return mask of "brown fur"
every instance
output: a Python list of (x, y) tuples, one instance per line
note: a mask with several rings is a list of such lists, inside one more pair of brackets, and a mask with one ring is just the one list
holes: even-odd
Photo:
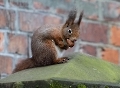
[(79, 36), (79, 26), (82, 18), (83, 12), (81, 13), (78, 21), (76, 22), (74, 22), (74, 21), (76, 17), (76, 12), (77, 14), (76, 10), (72, 10), (72, 12), (71, 10), (68, 16), (68, 19), (66, 21), (64, 25), (60, 26), (55, 26), (57, 27), (49, 25), (47, 26), (43, 26), (36, 30), (33, 35), (32, 38), (31, 44), (32, 56), (33, 54), (32, 58), (26, 59), (19, 63), (14, 70), (13, 73), (19, 71), (30, 68), (44, 66), (60, 63), (66, 62), (67, 58), (68, 57), (64, 57), (58, 58), (56, 48), (55, 50), (55, 46), (57, 46), (62, 50), (68, 49), (68, 47), (73, 47), (75, 42)]

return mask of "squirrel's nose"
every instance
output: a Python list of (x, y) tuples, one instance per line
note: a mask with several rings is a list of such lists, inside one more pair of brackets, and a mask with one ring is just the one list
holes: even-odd
[(77, 39), (75, 38), (73, 38), (72, 41), (73, 42), (77, 41)]
[(77, 39), (74, 39), (74, 41), (77, 41)]

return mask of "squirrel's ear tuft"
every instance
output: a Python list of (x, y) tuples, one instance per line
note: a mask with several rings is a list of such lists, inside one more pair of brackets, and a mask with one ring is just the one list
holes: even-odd
[(74, 10), (72, 10), (69, 12), (68, 19), (67, 19), (65, 24), (68, 26), (73, 24), (76, 17), (77, 12), (75, 8)]
[(74, 10), (72, 10), (70, 11), (68, 16), (68, 20), (70, 20), (74, 21), (76, 17), (77, 12), (75, 8)]
[(84, 12), (82, 11), (79, 17), (79, 19), (77, 23), (79, 25), (80, 25)]

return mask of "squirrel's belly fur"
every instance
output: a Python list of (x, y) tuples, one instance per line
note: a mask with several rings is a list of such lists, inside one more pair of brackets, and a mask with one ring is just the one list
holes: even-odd
[(57, 54), (57, 58), (61, 58), (63, 55), (65, 51), (66, 50), (61, 49), (59, 49), (61, 48), (56, 45), (55, 44), (53, 40), (52, 40), (54, 44), (55, 50)]

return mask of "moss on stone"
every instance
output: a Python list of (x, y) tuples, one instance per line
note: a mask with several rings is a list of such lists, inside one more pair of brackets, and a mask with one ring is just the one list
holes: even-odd
[(16, 82), (13, 84), (13, 88), (24, 88), (24, 84), (21, 82)]
[[(107, 82), (111, 83), (115, 83), (119, 84), (120, 82), (120, 67), (116, 65), (97, 58), (92, 56), (88, 56), (81, 54), (75, 53), (77, 54), (72, 55), (70, 60), (67, 63), (54, 65), (42, 67), (29, 69), (21, 71), (11, 75), (4, 79), (0, 80), (0, 83), (5, 83), (18, 82), (16, 83), (23, 82), (28, 82), (28, 86), (30, 81), (42, 80), (47, 81), (52, 78), (63, 79), (63, 80), (66, 79), (70, 81), (79, 80), (81, 80), (85, 82), (87, 81), (94, 82), (92, 83), (96, 82), (100, 83), (100, 82), (104, 83)], [(71, 84), (67, 84), (68, 86), (73, 85)], [(37, 87), (37, 85), (34, 86)], [(44, 81), (43, 83), (45, 83)], [(53, 85), (52, 83), (51, 85)], [(39, 86), (41, 86), (40, 84)]]
[(69, 88), (69, 86), (67, 85), (62, 84), (57, 81), (54, 81), (50, 83), (50, 88)]
[(77, 88), (87, 88), (86, 85), (82, 84), (78, 84)]

